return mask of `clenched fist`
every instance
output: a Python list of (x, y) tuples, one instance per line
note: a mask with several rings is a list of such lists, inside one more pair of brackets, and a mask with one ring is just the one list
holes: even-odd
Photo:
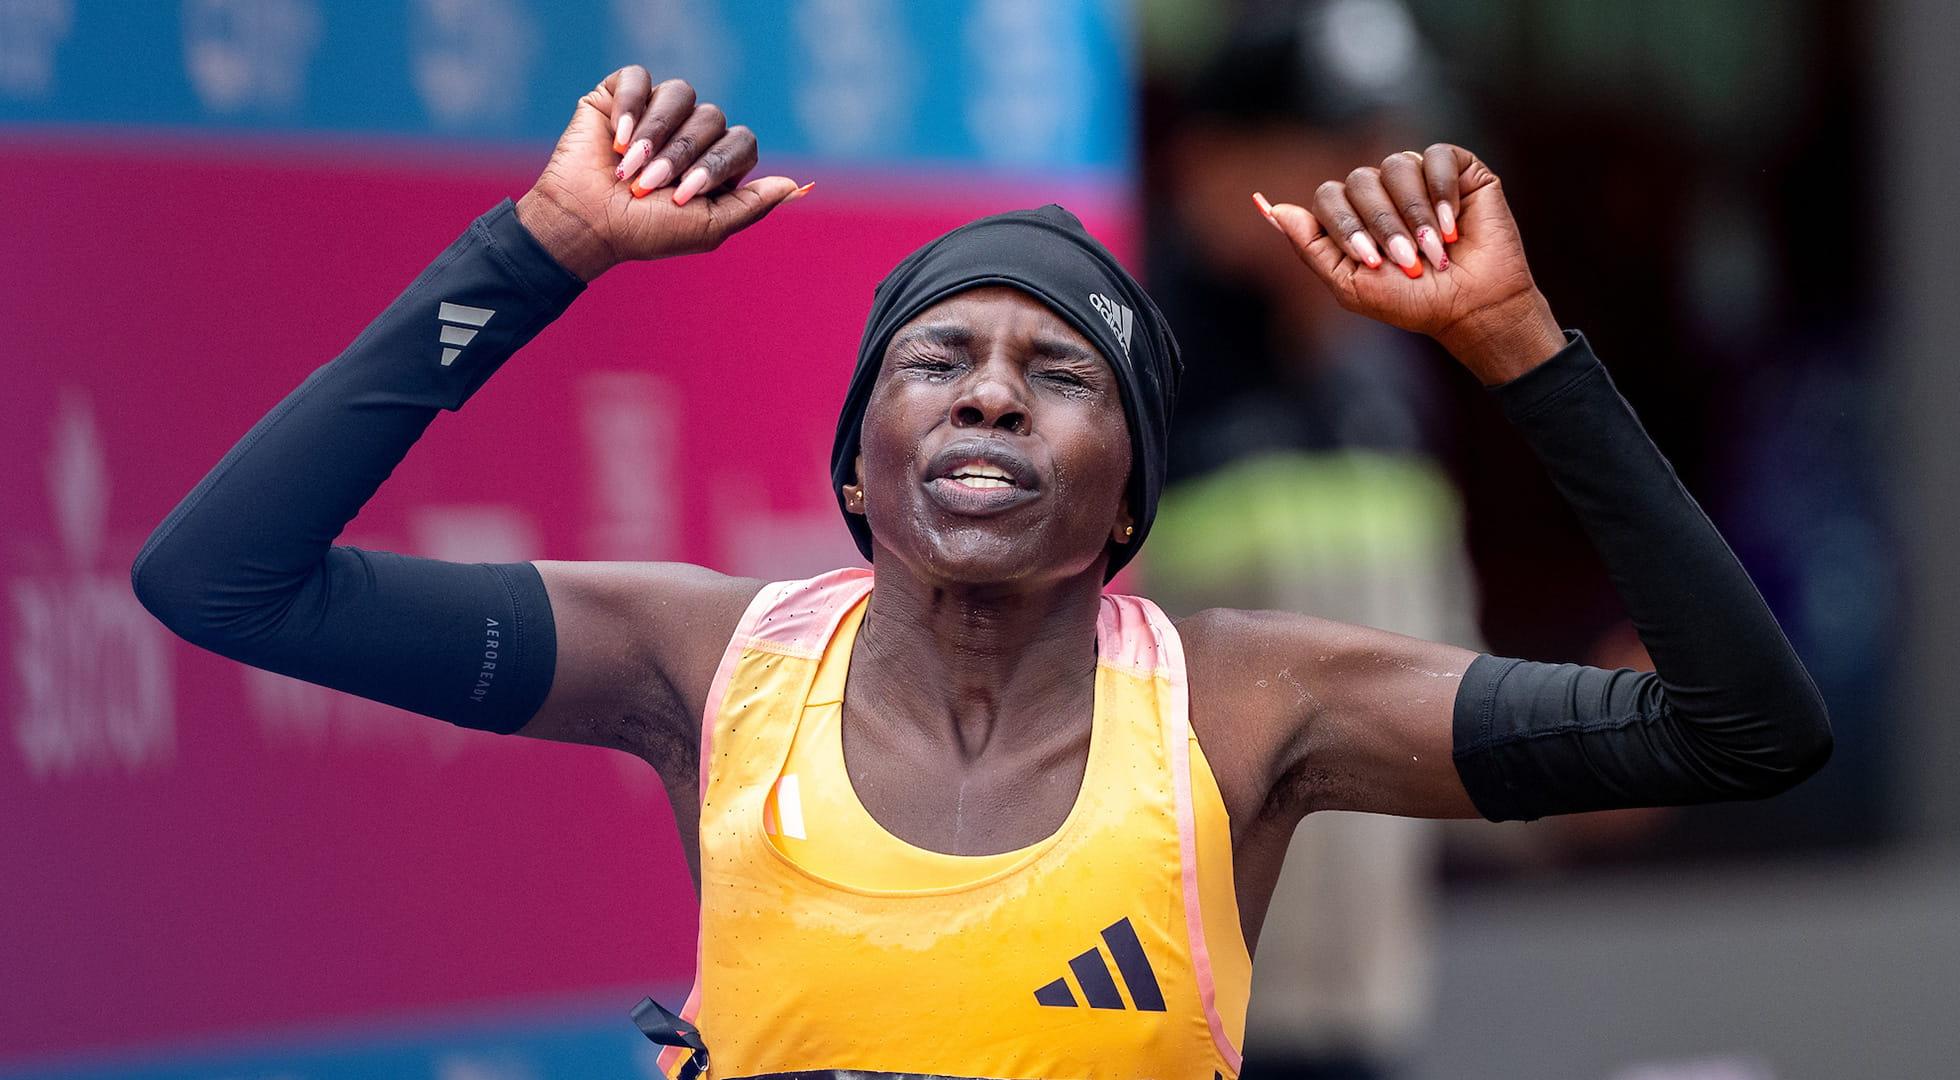
[(1270, 204), (1255, 192), (1255, 201), (1344, 308), (1401, 328), (1433, 336), (1488, 386), (1509, 380), (1542, 362), (1564, 346), (1564, 336), (1530, 274), (1514, 220), (1496, 175), (1468, 150), (1439, 142), (1421, 153), (1405, 151), (1318, 186), (1310, 210), (1290, 203)]
[(632, 65), (616, 70), (580, 100), (543, 173), (516, 206), (519, 218), (561, 263), (588, 282), (616, 263), (707, 251), (809, 189), (784, 176), (770, 176), (742, 183), (759, 158), (756, 137), (746, 126), (729, 127), (719, 107), (697, 102), (692, 86), (676, 78), (654, 85), (645, 67)]

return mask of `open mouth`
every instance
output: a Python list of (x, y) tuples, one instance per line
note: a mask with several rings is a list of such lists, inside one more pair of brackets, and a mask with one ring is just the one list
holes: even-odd
[(1006, 510), (1038, 497), (1034, 467), (1017, 452), (992, 439), (981, 441), (968, 440), (945, 449), (932, 460), (924, 486), (933, 500), (946, 510), (963, 515), (985, 515)]
[(975, 462), (958, 466), (943, 478), (965, 487), (980, 490), (1002, 489), (1018, 487), (1010, 473), (998, 467), (980, 462)]

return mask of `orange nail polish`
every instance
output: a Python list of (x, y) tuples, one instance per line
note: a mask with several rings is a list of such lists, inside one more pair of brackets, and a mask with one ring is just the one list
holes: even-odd
[(672, 163), (670, 159), (663, 157), (654, 160), (636, 179), (634, 188), (636, 196), (658, 190), (666, 183), (672, 172)]
[(1286, 234), (1285, 229), (1277, 219), (1273, 211), (1273, 207), (1263, 194), (1255, 191), (1252, 195), (1253, 201), (1260, 212), (1271, 225), (1284, 236)]
[(808, 194), (810, 190), (814, 187), (815, 181), (813, 180), (802, 185), (795, 189), (788, 195), (784, 198), (784, 202), (794, 201)]
[(1409, 237), (1404, 234), (1398, 234), (1388, 239), (1387, 249), (1391, 260), (1411, 278), (1419, 277), (1421, 273), (1421, 259)]
[(641, 198), (650, 193), (652, 189), (643, 188), (637, 179), (629, 189), (634, 198)]

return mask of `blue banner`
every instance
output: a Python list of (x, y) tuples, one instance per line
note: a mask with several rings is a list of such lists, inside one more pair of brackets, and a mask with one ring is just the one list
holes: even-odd
[(1134, 40), (1130, 6), (1120, 0), (596, 0), (561, 3), (535, 0), (11, 0), (0, 4), (0, 127), (114, 125), (247, 132), (313, 131), (548, 145), (565, 124), (578, 97), (619, 65), (641, 63), (658, 77), (680, 76), (757, 133), (766, 153), (867, 166), (954, 166), (989, 174), (1128, 174), (1132, 157)]
[(659, 1049), (636, 1030), (625, 1007), (603, 1015), (538, 1022), (458, 1024), (428, 1031), (385, 1034), (351, 1032), (338, 1037), (264, 1044), (259, 1047), (163, 1055), (112, 1055), (91, 1065), (15, 1070), (0, 1067), (0, 1080), (361, 1080), (581, 1080), (592, 1077), (657, 1077), (655, 1062)]

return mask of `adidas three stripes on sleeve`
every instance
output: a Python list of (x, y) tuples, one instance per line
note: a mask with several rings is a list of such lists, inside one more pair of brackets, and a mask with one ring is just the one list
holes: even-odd
[(180, 637), (235, 660), (466, 726), (511, 733), (532, 717), (549, 692), (556, 658), (555, 626), (541, 578), (530, 562), (464, 564), (332, 544), (441, 410), (458, 410), (501, 364), (567, 308), (586, 285), (554, 260), (518, 220), (508, 198), (470, 224), (342, 354), (314, 371), (243, 436), (155, 529), (132, 565), (132, 586), (145, 606)]

